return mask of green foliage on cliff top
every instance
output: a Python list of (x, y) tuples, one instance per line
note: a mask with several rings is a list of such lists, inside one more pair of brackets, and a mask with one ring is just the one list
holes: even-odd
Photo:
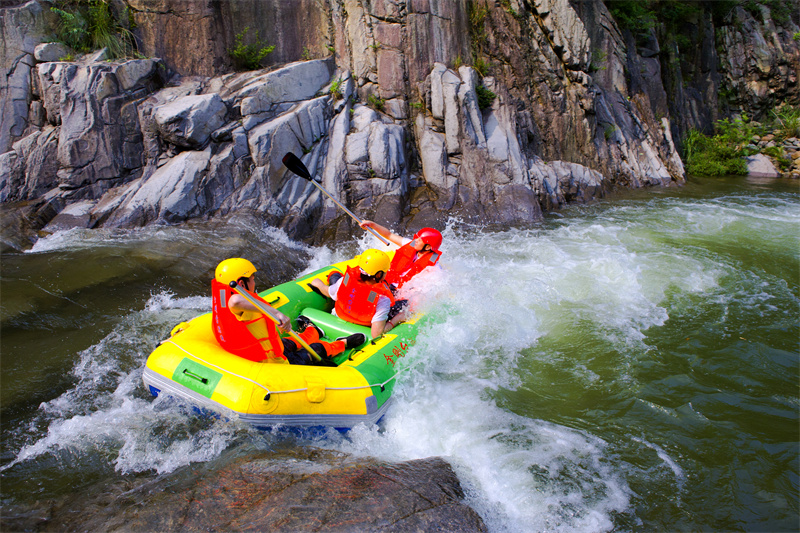
[(234, 68), (238, 70), (256, 70), (261, 68), (261, 62), (265, 56), (273, 51), (275, 47), (274, 45), (267, 45), (259, 40), (259, 35), (256, 30), (256, 43), (245, 43), (244, 41), (250, 29), (251, 28), (247, 27), (235, 36), (236, 46), (228, 51), (233, 61)]
[(123, 12), (115, 12), (108, 0), (56, 0), (50, 10), (58, 16), (53, 30), (56, 40), (79, 52), (88, 52), (106, 48), (110, 58), (126, 57), (136, 52), (136, 45), (134, 36), (120, 21), (130, 16), (126, 6)]
[(716, 25), (720, 26), (731, 23), (729, 16), (737, 7), (741, 7), (758, 20), (762, 20), (762, 7), (768, 7), (771, 19), (782, 26), (791, 21), (792, 3), (788, 0), (701, 0), (697, 1), (677, 0), (604, 0), (613, 17), (622, 28), (630, 30), (636, 36), (649, 32), (658, 23), (664, 23), (669, 36), (679, 35), (685, 31), (692, 31), (683, 24), (704, 12), (710, 13)]

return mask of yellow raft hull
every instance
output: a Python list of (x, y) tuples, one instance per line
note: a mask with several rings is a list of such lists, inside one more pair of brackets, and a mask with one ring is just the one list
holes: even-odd
[[(257, 427), (290, 426), (330, 426), (338, 428), (350, 428), (359, 423), (374, 424), (383, 416), (389, 406), (395, 379), (401, 367), (399, 363), (406, 353), (416, 333), (416, 319), (400, 325), (390, 333), (333, 359), (339, 366), (331, 367), (253, 362), (225, 351), (217, 342), (212, 331), (211, 312), (176, 326), (171, 337), (160, 344), (148, 358), (143, 374), (143, 381), (153, 395), (165, 394), (183, 399), (197, 406), (239, 418)], [(262, 297), (293, 319), (299, 314), (305, 314), (324, 330), (329, 340), (360, 331), (369, 339), (369, 328), (344, 322), (330, 314), (331, 302), (309, 290), (308, 283), (314, 277), (325, 279), (332, 270), (343, 272), (355, 259), (340, 263), (261, 293)]]

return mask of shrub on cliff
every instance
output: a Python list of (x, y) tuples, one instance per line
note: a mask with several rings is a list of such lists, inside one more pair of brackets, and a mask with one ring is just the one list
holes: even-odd
[(57, 15), (57, 21), (53, 29), (56, 40), (79, 52), (87, 52), (107, 48), (109, 58), (115, 58), (128, 56), (135, 52), (136, 47), (134, 35), (120, 21), (129, 16), (126, 6), (124, 12), (115, 12), (107, 0), (58, 0), (50, 10)]
[(233, 61), (235, 70), (256, 70), (261, 68), (261, 62), (263, 58), (274, 50), (275, 46), (264, 43), (259, 41), (259, 35), (256, 30), (256, 43), (245, 44), (244, 40), (250, 28), (246, 27), (243, 31), (235, 35), (236, 46), (228, 51)]

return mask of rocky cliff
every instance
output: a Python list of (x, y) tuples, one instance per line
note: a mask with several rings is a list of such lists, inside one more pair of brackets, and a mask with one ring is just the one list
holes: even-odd
[[(102, 52), (65, 62), (57, 45), (45, 44), (53, 17), (45, 0), (0, 8), (3, 70), (0, 152), (0, 200), (3, 204), (3, 249), (23, 249), (36, 238), (35, 229), (49, 232), (70, 227), (131, 226), (224, 216), (242, 208), (261, 214), (268, 223), (285, 229), (291, 237), (317, 241), (348, 236), (353, 222), (309, 183), (286, 172), (280, 158), (289, 150), (302, 158), (328, 191), (361, 216), (407, 232), (424, 225), (442, 226), (450, 216), (496, 224), (527, 224), (565, 203), (594, 199), (613, 187), (670, 186), (686, 179), (677, 147), (688, 128), (707, 128), (726, 113), (762, 114), (780, 101), (800, 102), (796, 80), (799, 64), (797, 19), (775, 24), (765, 6), (759, 19), (741, 8), (731, 9), (720, 28), (709, 14), (687, 21), (696, 41), (694, 56), (661, 45), (658, 26), (645, 41), (617, 24), (603, 1), (533, 0), (297, 0), (232, 0), (228, 2), (149, 0), (115, 1), (127, 14), (144, 59), (106, 61)], [(260, 71), (232, 72), (230, 51), (243, 31), (275, 46)]]

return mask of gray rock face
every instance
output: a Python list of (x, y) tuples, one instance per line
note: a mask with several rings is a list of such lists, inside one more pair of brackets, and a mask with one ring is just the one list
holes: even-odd
[(37, 45), (34, 51), (34, 57), (39, 62), (49, 62), (58, 61), (69, 54), (70, 50), (67, 46), (61, 43), (43, 43), (38, 45)]
[(189, 95), (177, 99), (163, 106), (157, 108), (154, 117), (161, 139), (182, 148), (197, 149), (203, 148), (210, 139), (212, 132), (224, 124), (225, 116), (227, 111), (224, 103), (218, 94)]
[(32, 1), (18, 7), (1, 8), (0, 18), (0, 153), (7, 152), (11, 147), (12, 143), (23, 135), (28, 125), (27, 120), (32, 91), (31, 72), (35, 62), (33, 54), (36, 46), (42, 42), (47, 32), (46, 10), (38, 1)]
[[(303, 179), (287, 173), (280, 160), (287, 151), (300, 156), (330, 194), (355, 212), (405, 232), (426, 225), (438, 225), (454, 215), (490, 223), (527, 224), (542, 217), (542, 210), (601, 197), (610, 186), (669, 186), (684, 183), (684, 170), (673, 135), (695, 121), (708, 120), (697, 100), (685, 99), (672, 104), (665, 88), (657, 38), (654, 31), (644, 46), (619, 31), (602, 1), (538, 0), (534, 3), (491, 7), (470, 21), (466, 1), (423, 0), (406, 3), (385, 1), (297, 2), (282, 12), (275, 1), (222, 5), (190, 1), (160, 14), (156, 3), (127, 0), (135, 5), (144, 44), (155, 46), (151, 32), (177, 20), (197, 22), (183, 33), (170, 32), (186, 50), (173, 52), (174, 43), (159, 44), (171, 57), (107, 62), (95, 55), (76, 62), (41, 62), (32, 70), (37, 40), (34, 29), (44, 27), (45, 10), (36, 2), (5, 10), (2, 28), (16, 43), (4, 48), (9, 84), (3, 103), (7, 148), (0, 155), (0, 202), (48, 198), (36, 219), (45, 224), (63, 208), (80, 201), (82, 215), (63, 218), (88, 227), (170, 223), (246, 210), (258, 213), (293, 237), (317, 242), (349, 236), (356, 226), (329, 198)], [(176, 78), (165, 88), (166, 65), (197, 66), (193, 74), (223, 70), (213, 54), (199, 54), (190, 44), (235, 33), (228, 17), (266, 13), (285, 21), (296, 34), (280, 33), (286, 42), (275, 43), (283, 54), (329, 56), (251, 72)], [(774, 38), (751, 50), (730, 35), (732, 50), (742, 48), (742, 58), (728, 52), (728, 71), (768, 72), (770, 88), (781, 79), (790, 94), (796, 51), (776, 28)], [(332, 32), (312, 35), (300, 25), (300, 8), (310, 20), (325, 20)], [(476, 68), (463, 63), (470, 59), (504, 58), (504, 64)], [(767, 20), (752, 25), (754, 34), (772, 27)], [(774, 50), (785, 50), (787, 62), (774, 61)], [(39, 47), (38, 58), (49, 59), (57, 54)], [(675, 120), (669, 113), (678, 107), (687, 111)], [(31, 30), (22, 35), (7, 19)], [(223, 22), (206, 19), (216, 13)]]

